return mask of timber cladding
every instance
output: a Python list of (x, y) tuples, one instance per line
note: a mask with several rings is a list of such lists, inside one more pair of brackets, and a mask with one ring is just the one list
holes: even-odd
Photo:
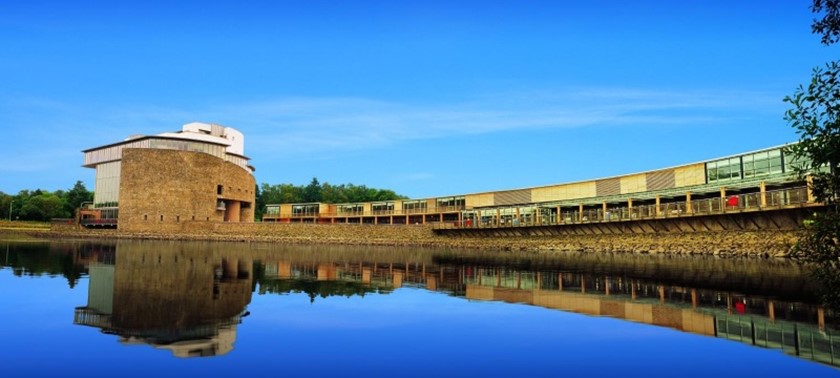
[(604, 179), (596, 181), (596, 196), (603, 196), (616, 195), (621, 193), (621, 182), (619, 178), (613, 178), (609, 179)]
[(524, 204), (532, 202), (531, 189), (524, 189), (520, 190), (503, 191), (494, 193), (494, 201), (495, 205), (500, 206), (509, 205)]
[(241, 222), (253, 222), (255, 197), (255, 181), (252, 175), (240, 167), (205, 153), (173, 150), (149, 149), (126, 149), (123, 153), (119, 194), (120, 202), (119, 229), (123, 231), (161, 231), (176, 232), (181, 230), (183, 221), (207, 221), (224, 222), (226, 212), (218, 209), (219, 200), (233, 202), (230, 208), (235, 209), (238, 202), (240, 208), (238, 215)]
[(675, 173), (674, 169), (669, 169), (667, 170), (663, 170), (646, 173), (646, 187), (648, 191), (651, 191), (665, 189), (670, 189), (675, 187)]

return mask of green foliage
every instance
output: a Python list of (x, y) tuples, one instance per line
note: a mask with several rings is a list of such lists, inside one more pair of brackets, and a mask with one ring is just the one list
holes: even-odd
[(41, 221), (47, 221), (53, 218), (65, 218), (70, 215), (65, 211), (65, 205), (60, 197), (51, 193), (43, 193), (29, 197), (23, 204), (20, 209), (21, 219)]
[(398, 194), (392, 190), (369, 188), (364, 185), (343, 184), (339, 185), (332, 185), (326, 182), (320, 183), (317, 178), (313, 178), (307, 186), (296, 186), (292, 184), (281, 184), (271, 185), (264, 183), (256, 190), (257, 219), (261, 218), (265, 206), (269, 204), (302, 203), (316, 202), (327, 203), (344, 203), (378, 201), (401, 199), (408, 198)]
[[(796, 255), (815, 264), (814, 276), (822, 285), (821, 296), (825, 305), (831, 308), (840, 309), (840, 210), (837, 197), (840, 193), (840, 178), (837, 173), (840, 160), (840, 87), (840, 62), (834, 61), (813, 70), (810, 84), (806, 87), (800, 86), (793, 95), (783, 99), (793, 107), (785, 113), (785, 119), (797, 132), (800, 142), (789, 149), (799, 165), (794, 167), (802, 174), (810, 174), (812, 178), (811, 188), (816, 200), (827, 205), (806, 222), (805, 232), (798, 242)], [(822, 35), (822, 44), (830, 45), (840, 40), (840, 0), (813, 0), (812, 11), (823, 18), (813, 21), (812, 32)]]
[(800, 86), (792, 96), (785, 97), (784, 101), (791, 104), (792, 108), (786, 111), (784, 119), (798, 132), (800, 138), (799, 143), (788, 149), (799, 163), (795, 168), (801, 173), (810, 173), (813, 177), (812, 188), (815, 198), (824, 203), (834, 207), (840, 188), (840, 178), (837, 174), (837, 165), (840, 161), (840, 100), (840, 64), (831, 61), (825, 68), (814, 68), (811, 83), (806, 87)]
[(81, 181), (77, 181), (73, 188), (67, 191), (59, 190), (53, 192), (37, 189), (33, 191), (23, 190), (16, 195), (10, 195), (0, 192), (0, 218), (9, 219), (11, 209), (11, 220), (42, 221), (48, 221), (53, 218), (66, 218), (73, 217), (77, 208), (84, 202), (92, 201), (93, 193), (87, 190), (85, 186)]
[(93, 193), (89, 191), (81, 181), (77, 181), (73, 187), (64, 195), (65, 203), (65, 210), (70, 214), (74, 214), (76, 209), (80, 207), (85, 202), (89, 202), (93, 201)]
[(814, 0), (811, 9), (815, 14), (822, 15), (822, 19), (813, 20), (812, 28), (812, 32), (822, 35), (822, 43), (826, 45), (830, 45), (840, 40), (840, 0)]
[(280, 294), (295, 293), (305, 293), (310, 299), (310, 303), (314, 302), (317, 297), (326, 298), (333, 296), (346, 296), (344, 297), (360, 296), (364, 297), (367, 293), (383, 294), (387, 294), (391, 292), (390, 288), (368, 285), (356, 282), (342, 281), (320, 281), (300, 279), (295, 279), (287, 280), (260, 280), (259, 284), (260, 290), (264, 293)]

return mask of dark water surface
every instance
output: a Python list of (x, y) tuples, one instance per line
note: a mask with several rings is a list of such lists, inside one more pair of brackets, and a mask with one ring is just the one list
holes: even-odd
[(673, 377), (678, 376), (839, 376), (840, 354), (836, 314), (819, 306), (806, 268), (790, 261), (617, 255), (485, 253), (392, 248), (316, 247), (245, 244), (123, 241), (109, 243), (67, 242), (0, 244), (0, 376), (253, 376), (556, 376), (560, 375)]

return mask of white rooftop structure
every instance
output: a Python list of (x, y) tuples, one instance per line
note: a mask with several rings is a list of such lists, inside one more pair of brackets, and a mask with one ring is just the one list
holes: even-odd
[(244, 156), (244, 135), (236, 129), (215, 124), (197, 122), (193, 122), (183, 125), (181, 132), (167, 132), (159, 134), (157, 136), (170, 137), (223, 144), (227, 145), (226, 152), (238, 155)]

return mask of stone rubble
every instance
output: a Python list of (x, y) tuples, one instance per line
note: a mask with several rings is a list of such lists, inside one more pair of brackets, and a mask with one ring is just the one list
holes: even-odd
[(49, 231), (31, 231), (32, 236), (71, 238), (112, 238), (174, 240), (192, 240), (254, 242), (267, 242), (295, 244), (373, 245), (378, 246), (408, 246), (482, 250), (562, 252), (574, 251), (618, 253), (692, 255), (789, 257), (799, 237), (798, 231), (731, 231), (605, 235), (523, 236), (499, 237), (473, 237), (437, 235), (429, 225), (407, 225), (309, 224), (243, 223), (237, 224), (223, 223), (185, 222), (181, 232), (142, 232), (128, 233), (115, 230), (82, 230), (74, 228), (54, 228)]

